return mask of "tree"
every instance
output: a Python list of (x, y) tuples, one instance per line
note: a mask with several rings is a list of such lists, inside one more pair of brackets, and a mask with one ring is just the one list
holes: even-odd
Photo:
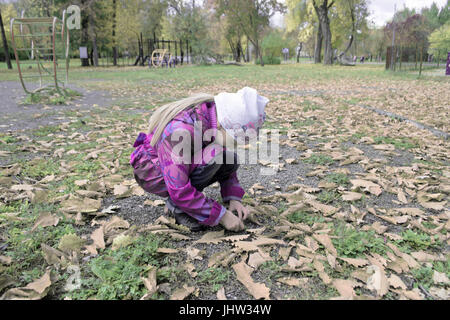
[(9, 50), (4, 27), (3, 24), (3, 22), (1, 8), (0, 9), (0, 25), (2, 37), (3, 45), (5, 56), (5, 60), (7, 64), (8, 69), (12, 69), (12, 65), (10, 59)]
[(334, 0), (328, 3), (328, 0), (312, 0), (313, 5), (318, 18), (320, 24), (321, 36), (323, 37), (324, 45), (324, 65), (331, 65), (333, 62), (332, 35), (330, 25), (330, 20), (328, 14), (329, 10), (334, 4)]
[(438, 54), (438, 62), (439, 64), (441, 52), (442, 53), (447, 53), (450, 48), (450, 21), (432, 33), (431, 34), (429, 38), (430, 46), (431, 49)]
[(320, 63), (322, 47), (324, 47), (324, 64), (331, 64), (333, 61), (333, 47), (338, 48), (345, 45), (344, 53), (348, 51), (353, 45), (356, 49), (356, 38), (368, 35), (367, 20), (368, 15), (367, 0), (287, 0), (287, 4), (289, 9), (288, 16), (288, 30), (292, 30), (298, 28), (300, 41), (306, 44), (312, 42), (312, 38), (315, 34), (314, 56), (315, 63)]
[(231, 18), (245, 35), (255, 48), (256, 54), (263, 67), (264, 65), (261, 47), (261, 40), (264, 32), (269, 25), (270, 19), (276, 12), (285, 13), (285, 6), (276, 0), (217, 0), (217, 12)]

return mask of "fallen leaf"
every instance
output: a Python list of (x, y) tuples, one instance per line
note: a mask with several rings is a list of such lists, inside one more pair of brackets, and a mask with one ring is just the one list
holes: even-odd
[(267, 261), (273, 260), (270, 257), (264, 256), (259, 252), (254, 252), (249, 255), (248, 265), (253, 268), (256, 269), (262, 264)]
[(40, 214), (35, 223), (31, 229), (31, 233), (32, 232), (37, 229), (36, 228), (40, 226), (44, 228), (45, 227), (51, 226), (55, 226), (57, 225), (59, 221), (59, 217), (56, 216), (51, 214), (50, 212), (44, 212)]
[(50, 270), (47, 270), (44, 275), (40, 278), (31, 283), (24, 287), (8, 289), (2, 297), (1, 300), (36, 300), (41, 299), (46, 296), (49, 290), (52, 283), (50, 277)]
[(434, 271), (433, 276), (433, 280), (434, 284), (449, 284), (449, 280), (445, 273), (437, 272), (439, 271)]
[(340, 259), (344, 261), (349, 264), (353, 265), (353, 266), (358, 268), (368, 264), (368, 262), (366, 259), (356, 258), (347, 258), (337, 257)]
[(328, 235), (324, 234), (313, 234), (313, 238), (315, 239), (325, 247), (330, 253), (336, 257), (337, 256), (337, 252), (334, 246), (331, 241), (330, 237)]
[(355, 285), (354, 281), (349, 280), (339, 279), (334, 279), (332, 283), (333, 285), (339, 293), (340, 295), (339, 299), (352, 300), (355, 295), (355, 293), (353, 289)]
[(102, 226), (97, 229), (91, 234), (91, 238), (93, 241), (96, 248), (101, 249), (105, 249), (105, 244), (104, 237), (103, 226)]
[(367, 283), (367, 288), (370, 290), (375, 290), (377, 293), (378, 297), (383, 297), (388, 291), (388, 280), (381, 266), (376, 265), (372, 265), (367, 268), (368, 273), (372, 273), (372, 275), (368, 278)]
[(255, 283), (251, 276), (253, 269), (242, 261), (232, 266), (237, 276), (237, 280), (241, 282), (247, 289), (252, 296), (256, 299), (270, 299), (270, 290), (262, 283)]
[(348, 191), (344, 191), (342, 195), (342, 200), (347, 201), (356, 201), (361, 199), (363, 195), (360, 193), (352, 192)]
[(218, 300), (227, 300), (227, 297), (226, 296), (224, 287), (223, 287), (217, 291), (216, 295)]
[(392, 274), (388, 280), (389, 285), (394, 288), (400, 288), (406, 291), (407, 287), (404, 283), (399, 277), (394, 274)]
[(156, 267), (152, 267), (148, 272), (147, 277), (145, 278), (141, 278), (144, 284), (144, 285), (148, 291), (144, 297), (151, 297), (157, 290), (157, 284)]
[(184, 284), (182, 288), (180, 288), (176, 289), (170, 297), (170, 300), (183, 300), (193, 293), (195, 289), (194, 287), (190, 287), (185, 284)]

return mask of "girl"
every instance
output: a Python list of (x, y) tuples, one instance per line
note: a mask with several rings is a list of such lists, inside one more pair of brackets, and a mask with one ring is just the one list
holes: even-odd
[[(241, 200), (245, 192), (239, 183), (236, 172), (238, 168), (236, 153), (228, 151), (225, 146), (237, 141), (251, 130), (259, 130), (265, 118), (264, 110), (269, 100), (257, 94), (256, 90), (246, 87), (235, 93), (221, 93), (217, 96), (200, 94), (167, 104), (157, 109), (150, 119), (149, 134), (140, 133), (134, 144), (135, 150), (131, 155), (130, 163), (133, 167), (136, 181), (146, 191), (167, 198), (165, 212), (170, 211), (174, 216), (177, 223), (187, 226), (193, 231), (203, 230), (205, 226), (214, 226), (220, 223), (226, 230), (239, 231), (244, 229), (244, 221), (250, 212), (242, 205)], [(228, 205), (228, 209), (212, 199), (208, 198), (202, 193), (203, 189), (216, 182), (220, 182), (222, 201)], [(234, 215), (233, 211), (237, 212), (238, 216)], [(184, 155), (179, 154), (180, 149)]]

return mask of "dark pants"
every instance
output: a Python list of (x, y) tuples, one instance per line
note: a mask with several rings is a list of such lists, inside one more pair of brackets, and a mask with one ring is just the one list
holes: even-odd
[[(232, 174), (238, 170), (239, 166), (237, 162), (237, 155), (235, 152), (232, 156), (230, 152), (226, 151), (225, 153), (222, 153), (223, 160), (222, 163), (217, 163), (214, 159), (206, 165), (198, 167), (193, 171), (189, 177), (192, 186), (196, 188), (200, 193), (207, 187), (211, 185), (216, 182), (220, 182), (228, 180), (231, 174)], [(166, 203), (170, 211), (177, 210), (178, 214), (180, 211), (169, 198)], [(234, 159), (234, 163), (227, 163), (227, 153), (229, 159)]]

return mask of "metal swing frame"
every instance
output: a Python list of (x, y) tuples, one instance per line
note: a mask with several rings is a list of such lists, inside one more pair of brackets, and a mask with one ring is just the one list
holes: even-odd
[[(51, 90), (56, 89), (59, 93), (64, 94), (64, 89), (68, 83), (69, 57), (70, 36), (68, 28), (65, 26), (66, 22), (66, 12), (64, 9), (61, 20), (56, 17), (47, 17), (25, 18), (22, 10), (21, 18), (12, 18), (10, 22), (11, 40), (14, 51), (20, 81), (25, 92), (31, 94), (46, 90)], [(23, 51), (27, 53), (29, 59), (28, 63), (36, 64), (38, 73), (29, 75), (21, 67), (19, 55), (19, 51)], [(30, 90), (26, 83), (26, 79), (35, 79), (39, 79), (39, 87), (34, 90)], [(52, 67), (48, 68), (44, 65), (44, 60), (45, 56), (51, 58)], [(63, 50), (62, 54), (58, 55), (56, 48), (57, 43), (62, 45)], [(64, 75), (64, 80), (58, 79), (58, 70), (62, 70)], [(44, 85), (44, 78), (51, 78), (50, 83)], [(51, 43), (49, 47), (42, 47), (42, 43), (47, 42)], [(49, 32), (36, 32), (37, 28), (45, 29)], [(61, 60), (64, 60), (62, 67), (58, 67)], [(18, 39), (22, 39), (20, 44)], [(60, 28), (61, 32), (56, 30)], [(34, 62), (33, 57), (36, 59)]]

